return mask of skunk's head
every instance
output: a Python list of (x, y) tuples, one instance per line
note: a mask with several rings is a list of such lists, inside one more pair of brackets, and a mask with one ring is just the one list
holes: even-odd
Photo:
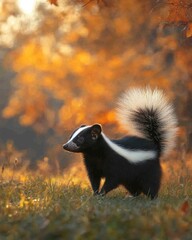
[(79, 128), (74, 131), (68, 141), (68, 142), (63, 145), (63, 148), (68, 151), (73, 152), (82, 152), (86, 151), (86, 149), (93, 147), (97, 142), (99, 137), (100, 137), (102, 130), (101, 125), (97, 124), (93, 124), (95, 125), (89, 126), (83, 125)]

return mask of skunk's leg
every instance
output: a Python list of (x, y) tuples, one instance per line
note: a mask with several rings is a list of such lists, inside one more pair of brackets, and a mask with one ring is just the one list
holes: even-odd
[(143, 190), (142, 190), (145, 195), (151, 198), (151, 200), (156, 199), (158, 196), (159, 187), (159, 183), (155, 182), (152, 183), (147, 185), (148, 184), (144, 184), (143, 186)]
[(105, 195), (110, 191), (114, 189), (118, 186), (118, 183), (110, 178), (106, 178), (106, 179), (102, 188), (100, 192), (99, 191), (99, 195), (105, 196), (103, 195)]
[(93, 171), (92, 173), (88, 173), (89, 178), (93, 192), (93, 195), (97, 195), (99, 193), (99, 189), (100, 185), (101, 177), (96, 174), (93, 174)]
[(140, 188), (136, 185), (124, 184), (124, 186), (133, 197), (139, 196), (141, 193), (141, 189), (138, 189)]

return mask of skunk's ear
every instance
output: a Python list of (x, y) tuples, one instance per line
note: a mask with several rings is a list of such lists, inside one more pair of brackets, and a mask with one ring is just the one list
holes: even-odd
[(102, 128), (100, 124), (94, 124), (91, 129), (91, 134), (92, 140), (97, 140), (100, 135), (102, 131)]

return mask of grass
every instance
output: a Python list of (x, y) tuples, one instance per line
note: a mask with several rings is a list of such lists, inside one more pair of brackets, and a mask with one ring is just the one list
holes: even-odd
[(192, 212), (190, 208), (192, 205), (192, 192), (191, 181), (185, 178), (182, 183), (172, 181), (169, 183), (163, 183), (159, 198), (153, 201), (143, 196), (136, 198), (125, 198), (125, 190), (121, 189), (115, 190), (106, 197), (92, 197), (91, 192), (89, 188), (83, 188), (79, 185), (70, 183), (66, 184), (57, 179), (46, 179), (35, 176), (27, 179), (22, 182), (12, 180), (8, 181), (2, 180), (0, 183), (0, 239), (44, 239), (48, 240), (57, 239), (100, 239), (147, 239), (191, 239), (192, 233)]
[(19, 165), (13, 158), (13, 164), (8, 166), (3, 164), (1, 168), (0, 181), (0, 240), (13, 240), (18, 239), (31, 240), (52, 240), (56, 239), (75, 240), (93, 239), (116, 240), (126, 239), (145, 240), (188, 239), (192, 239), (192, 166), (191, 162), (192, 156), (188, 156), (186, 160), (175, 160), (174, 165), (172, 161), (162, 162), (162, 166), (164, 175), (159, 197), (153, 201), (144, 196), (133, 198), (126, 197), (126, 193), (124, 189), (120, 188), (110, 193), (105, 197), (93, 197), (89, 185), (86, 180), (84, 166), (76, 162), (70, 167), (70, 171), (65, 171), (63, 175), (51, 175), (51, 167), (47, 158), (38, 164), (38, 168), (36, 172), (29, 171), (28, 167), (23, 164)]

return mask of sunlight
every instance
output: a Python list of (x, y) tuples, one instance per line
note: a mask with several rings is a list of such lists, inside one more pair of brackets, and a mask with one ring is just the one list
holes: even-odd
[(18, 0), (17, 3), (20, 10), (25, 14), (33, 14), (34, 11), (36, 7), (36, 0), (26, 0), (28, 1), (24, 0)]

